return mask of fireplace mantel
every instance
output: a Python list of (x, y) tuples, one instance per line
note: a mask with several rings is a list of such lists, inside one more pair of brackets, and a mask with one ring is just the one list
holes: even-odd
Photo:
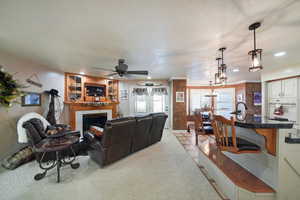
[(69, 109), (69, 113), (70, 125), (73, 131), (74, 130), (76, 129), (76, 112), (79, 111), (85, 111), (100, 110), (98, 111), (105, 110), (111, 110), (112, 118), (116, 118), (117, 116), (117, 109), (116, 111), (117, 104), (112, 104), (100, 106), (93, 106), (77, 103), (69, 103), (65, 104), (68, 105)]

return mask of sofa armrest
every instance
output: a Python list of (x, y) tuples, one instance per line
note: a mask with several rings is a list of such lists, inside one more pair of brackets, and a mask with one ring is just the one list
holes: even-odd
[(71, 129), (70, 125), (62, 124), (54, 124), (56, 125), (52, 125), (57, 128), (61, 128), (69, 130)]
[(71, 135), (74, 136), (78, 136), (78, 137), (80, 136), (80, 132), (78, 131), (72, 131), (66, 130), (68, 131), (63, 131), (56, 134), (50, 135), (48, 135), (46, 134), (47, 139), (48, 138), (56, 138), (63, 137)]
[(100, 141), (92, 134), (88, 132), (87, 132), (85, 133), (84, 134), (84, 138), (86, 139), (89, 144), (89, 146), (88, 153), (92, 160), (93, 160), (99, 165), (102, 167), (105, 165), (106, 157), (106, 151), (107, 149), (103, 147)]

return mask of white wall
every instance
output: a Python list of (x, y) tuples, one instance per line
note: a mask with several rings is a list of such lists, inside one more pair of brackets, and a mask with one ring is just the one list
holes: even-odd
[(265, 67), (261, 74), (261, 78), (262, 82), (270, 80), (278, 79), (288, 77), (299, 75), (300, 75), (300, 63), (299, 65), (289, 66), (284, 66), (280, 68), (272, 69), (272, 70)]
[[(62, 97), (64, 96), (64, 74), (60, 72), (55, 71), (46, 67), (33, 62), (10, 55), (4, 53), (0, 53), (0, 65), (4, 66), (4, 70), (13, 74), (15, 79), (29, 87), (24, 89), (24, 91), (37, 92), (41, 93), (42, 92), (53, 88), (57, 89)], [(31, 112), (37, 112), (43, 115), (45, 104), (45, 100), (46, 96), (42, 95), (42, 106), (32, 107), (22, 107), (18, 104), (8, 109), (0, 107), (0, 158), (2, 157), (10, 151), (13, 145), (17, 143), (16, 123), (19, 118), (26, 113)], [(35, 73), (38, 77), (43, 86), (42, 88), (30, 85), (24, 81), (28, 78)], [(36, 80), (34, 76), (32, 79)]]

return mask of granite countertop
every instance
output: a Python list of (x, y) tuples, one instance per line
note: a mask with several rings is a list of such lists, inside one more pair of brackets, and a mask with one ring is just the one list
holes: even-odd
[(272, 119), (255, 115), (247, 115), (245, 120), (239, 121), (241, 120), (236, 120), (235, 123), (236, 126), (246, 128), (276, 128), (281, 129), (279, 128), (285, 129), (289, 129), (293, 128), (294, 123), (290, 121), (280, 121)]

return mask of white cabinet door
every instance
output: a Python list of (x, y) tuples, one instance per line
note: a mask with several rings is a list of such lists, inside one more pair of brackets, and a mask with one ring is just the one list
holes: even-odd
[(282, 80), (282, 89), (283, 97), (288, 98), (296, 98), (297, 96), (297, 78), (294, 78), (290, 79)]
[(281, 97), (282, 93), (282, 88), (281, 90), (282, 86), (281, 81), (274, 81), (269, 83), (268, 82), (268, 87), (269, 99), (276, 99)]

